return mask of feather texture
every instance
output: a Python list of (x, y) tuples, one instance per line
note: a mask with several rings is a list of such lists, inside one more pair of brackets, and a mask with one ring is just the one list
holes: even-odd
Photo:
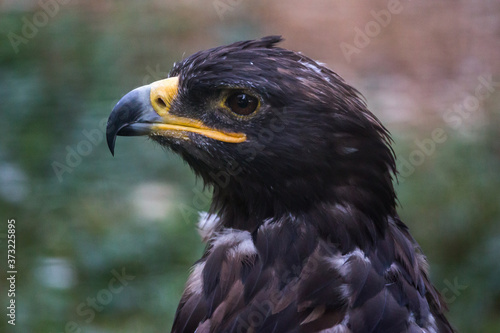
[[(207, 246), (203, 257), (195, 264), (175, 316), (172, 332), (385, 332), (454, 332), (444, 315), (446, 306), (429, 280), (425, 256), (396, 213), (396, 196), (392, 183), (396, 173), (395, 160), (388, 131), (368, 109), (361, 95), (334, 72), (304, 55), (275, 46), (282, 38), (272, 35), (258, 40), (239, 42), (196, 53), (175, 65), (169, 76), (178, 78), (175, 96), (170, 98), (167, 112), (176, 119), (187, 119), (219, 133), (243, 133), (245, 140), (239, 143), (228, 143), (187, 130), (182, 136), (159, 132), (149, 133), (152, 139), (179, 154), (214, 192), (210, 212), (203, 215), (199, 225), (200, 233)], [(141, 135), (150, 124), (135, 124), (140, 118), (147, 122), (159, 117), (151, 113), (145, 115), (144, 96), (139, 101), (133, 97), (147, 90), (143, 88), (131, 94), (114, 112), (107, 134), (111, 149), (121, 128), (128, 136), (135, 127)], [(238, 114), (228, 105), (226, 97), (235, 95), (256, 100), (256, 109), (249, 114)], [(128, 109), (136, 104), (144, 108), (138, 114)], [(123, 109), (126, 117), (122, 120), (117, 112)]]

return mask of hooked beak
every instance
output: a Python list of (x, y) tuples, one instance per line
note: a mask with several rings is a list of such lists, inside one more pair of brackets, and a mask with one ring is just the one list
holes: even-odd
[(232, 143), (238, 143), (246, 141), (246, 135), (243, 133), (233, 133), (225, 132), (206, 126), (199, 120), (185, 117), (181, 117), (170, 114), (170, 108), (177, 95), (178, 89), (178, 77), (173, 77), (158, 81), (151, 84), (137, 88), (126, 94), (116, 105), (109, 116), (106, 131), (106, 135), (108, 146), (114, 156), (114, 151), (116, 136), (139, 136), (143, 135), (156, 136), (164, 136), (182, 138), (188, 140), (188, 133), (197, 133), (216, 140)]

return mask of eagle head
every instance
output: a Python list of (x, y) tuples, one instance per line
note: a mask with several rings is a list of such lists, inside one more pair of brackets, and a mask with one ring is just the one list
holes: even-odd
[(199, 52), (174, 65), (167, 78), (133, 90), (119, 101), (109, 118), (107, 129), (107, 142), (112, 153), (117, 135), (147, 135), (155, 141), (179, 154), (206, 183), (214, 187), (214, 211), (225, 206), (238, 208), (242, 219), (248, 219), (249, 215), (260, 219), (288, 212), (298, 213), (322, 202), (341, 202), (363, 199), (359, 204), (368, 207), (376, 207), (383, 216), (393, 209), (395, 200), (391, 175), (395, 168), (393, 153), (388, 143), (390, 139), (386, 130), (366, 106), (358, 91), (344, 82), (337, 74), (315, 61), (299, 53), (277, 47), (282, 37), (271, 36), (257, 40), (240, 42)]

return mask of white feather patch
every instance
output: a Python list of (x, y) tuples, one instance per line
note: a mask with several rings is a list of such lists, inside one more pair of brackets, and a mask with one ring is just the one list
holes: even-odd
[(230, 250), (230, 255), (234, 256), (235, 257), (243, 257), (252, 255), (257, 253), (257, 251), (254, 244), (252, 239), (250, 238), (241, 242)]
[(200, 262), (194, 266), (186, 284), (185, 294), (201, 294), (201, 293), (203, 289), (203, 279), (202, 275), (205, 264), (205, 262)]
[(219, 217), (215, 215), (211, 214), (207, 212), (200, 212), (199, 214), (200, 218), (198, 224), (198, 231), (201, 237), (203, 242), (207, 242), (213, 235), (215, 231), (219, 224)]
[(338, 255), (328, 259), (332, 265), (334, 269), (338, 270), (343, 276), (347, 276), (350, 272), (349, 261), (351, 259), (356, 259), (361, 260), (367, 264), (371, 264), (370, 259), (366, 256), (364, 252), (358, 248), (344, 255)]
[(212, 247), (212, 251), (221, 246), (227, 248), (226, 254), (232, 257), (237, 260), (244, 260), (250, 256), (257, 253), (251, 234), (247, 231), (239, 230), (230, 228), (226, 228), (218, 232), (215, 232), (210, 240)]
[(437, 333), (437, 328), (435, 319), (431, 312), (430, 314), (429, 312), (428, 318), (428, 322), (430, 326), (426, 328), (429, 333)]

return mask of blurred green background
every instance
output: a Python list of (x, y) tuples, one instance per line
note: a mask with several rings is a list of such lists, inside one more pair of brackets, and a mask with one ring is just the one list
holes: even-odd
[[(369, 106), (393, 134), (401, 176), (397, 187), (401, 215), (429, 258), (432, 279), (450, 305), (450, 319), (461, 332), (500, 332), (500, 111), (500, 3), (493, 1), (442, 1), (438, 2), (382, 1), (359, 2), (218, 0), (214, 1), (122, 1), (12, 0), (0, 2), (0, 199), (1, 295), (3, 312), (0, 327), (1, 332), (168, 332), (191, 264), (201, 255), (203, 246), (196, 231), (197, 212), (208, 208), (210, 196), (179, 158), (142, 138), (119, 138), (114, 159), (104, 141), (104, 123), (117, 100), (133, 88), (165, 77), (173, 63), (196, 51), (221, 44), (273, 34), (282, 34), (287, 41), (282, 44), (325, 63), (365, 94)], [(7, 324), (7, 219), (16, 218), (16, 327)]]

